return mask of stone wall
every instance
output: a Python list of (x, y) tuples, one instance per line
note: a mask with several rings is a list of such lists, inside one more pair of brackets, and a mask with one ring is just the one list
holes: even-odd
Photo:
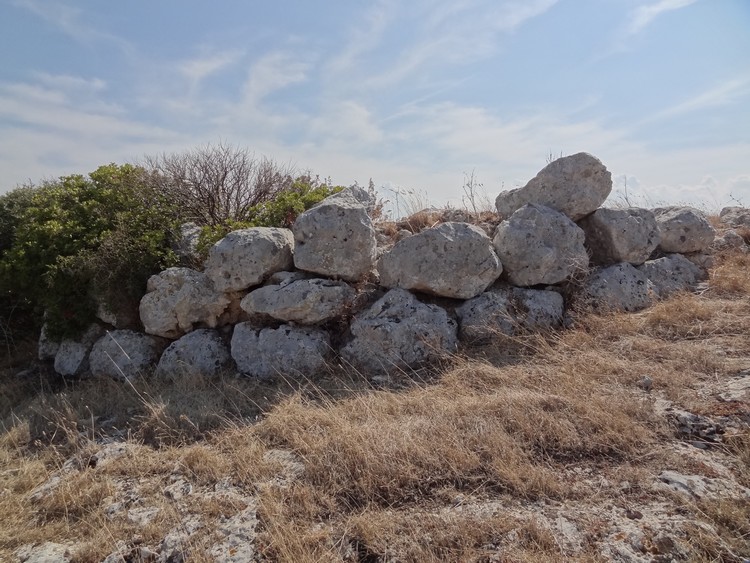
[[(612, 188), (611, 175), (599, 160), (584, 152), (552, 162), (522, 188), (501, 193), (496, 199), (497, 219), (494, 223), (448, 220), (414, 233), (372, 223), (371, 214), (376, 204), (371, 193), (354, 186), (330, 197), (298, 217), (292, 229), (256, 228), (233, 231), (211, 249), (202, 271), (173, 267), (152, 277), (140, 305), (140, 330), (111, 326), (93, 326), (80, 341), (56, 344), (41, 335), (40, 359), (53, 360), (57, 373), (68, 376), (92, 375), (129, 379), (143, 375), (172, 379), (194, 372), (209, 376), (228, 369), (253, 377), (312, 378), (333, 361), (371, 375), (414, 369), (452, 353), (462, 346), (490, 344), (500, 336), (561, 327), (573, 305), (602, 310), (636, 311), (675, 292), (693, 288), (704, 278), (716, 233), (701, 212), (687, 207), (609, 209), (601, 207)], [(743, 220), (740, 211), (725, 213), (734, 222)]]

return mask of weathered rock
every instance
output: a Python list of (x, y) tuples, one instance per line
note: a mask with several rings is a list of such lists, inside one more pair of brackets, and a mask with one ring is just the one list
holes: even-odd
[(734, 228), (745, 227), (750, 227), (750, 208), (737, 206), (723, 208), (720, 213), (720, 218), (721, 222)]
[(217, 332), (209, 329), (200, 329), (189, 333), (172, 343), (163, 353), (153, 374), (158, 378), (175, 379), (188, 375), (200, 375), (208, 377), (216, 375), (231, 364), (231, 358), (227, 347)]
[(95, 342), (100, 338), (104, 331), (99, 325), (92, 324), (81, 337), (75, 340), (71, 339), (64, 339), (61, 343), (55, 358), (54, 365), (55, 372), (64, 376), (80, 377), (89, 374), (89, 354)]
[(270, 285), (259, 288), (251, 292), (242, 299), (241, 304), (242, 309), (251, 315), (264, 314), (283, 321), (305, 324), (316, 324), (340, 316), (350, 308), (356, 296), (355, 290), (344, 282), (322, 279), (298, 280), (284, 285)]
[(115, 379), (130, 380), (142, 375), (148, 375), (157, 362), (165, 346), (165, 342), (158, 338), (128, 330), (116, 330), (107, 333), (95, 343), (89, 356), (90, 370), (94, 376), (107, 376)]
[(690, 253), (682, 255), (696, 266), (698, 267), (701, 272), (700, 281), (704, 281), (708, 279), (708, 271), (715, 266), (715, 258), (713, 254), (701, 253)]
[(373, 268), (376, 256), (376, 232), (366, 208), (351, 191), (345, 190), (327, 198), (317, 205), (298, 216), (292, 228), (295, 240), (294, 263), (296, 268), (332, 277), (338, 277), (348, 281), (357, 281), (367, 276)]
[(654, 293), (649, 280), (645, 274), (628, 263), (620, 263), (597, 271), (588, 277), (584, 285), (583, 292), (584, 298), (595, 308), (606, 311), (636, 311), (651, 305)]
[(637, 208), (619, 209), (612, 209), (600, 208), (590, 215), (582, 219), (578, 224), (584, 231), (586, 235), (586, 245), (591, 253), (592, 263), (605, 266), (623, 262), (628, 262), (634, 265), (639, 265), (646, 261), (659, 244), (661, 236), (654, 214), (649, 210)]
[(264, 283), (264, 285), (284, 286), (296, 281), (310, 279), (314, 279), (314, 276), (306, 272), (294, 271), (283, 271), (272, 274)]
[(424, 363), (434, 361), (454, 351), (457, 345), (457, 325), (441, 307), (421, 303), (408, 291), (396, 288), (391, 290), (368, 309), (355, 317), (350, 327), (354, 338), (341, 351), (341, 356), (346, 362), (367, 373), (376, 374), (388, 373), (407, 368), (415, 368)]
[(173, 339), (193, 329), (195, 325), (204, 325), (212, 328), (217, 326), (220, 317), (230, 303), (230, 299), (215, 289), (210, 279), (202, 273), (186, 268), (170, 268), (148, 279), (147, 293), (142, 299), (140, 305), (140, 316), (146, 333)]
[(60, 347), (60, 342), (55, 341), (50, 338), (47, 324), (45, 323), (41, 329), (38, 344), (38, 359), (41, 361), (51, 361), (55, 359)]
[(689, 207), (668, 207), (653, 210), (661, 233), (661, 240), (658, 248), (665, 253), (678, 253), (703, 252), (709, 249), (715, 237), (715, 232), (702, 212)]
[(297, 327), (283, 325), (277, 329), (267, 328), (260, 328), (248, 322), (235, 325), (231, 343), (231, 353), (240, 372), (253, 377), (266, 378), (274, 376), (307, 378), (316, 374), (325, 368), (327, 360), (331, 352), (329, 335), (323, 330), (307, 327)]
[(198, 250), (198, 244), (202, 228), (194, 222), (185, 222), (180, 227), (180, 235), (173, 248), (183, 264), (189, 265), (190, 267), (197, 266), (200, 260), (200, 256)]
[(118, 329), (135, 328), (138, 324), (138, 302), (128, 304), (124, 303), (114, 306), (101, 300), (97, 300), (97, 306), (96, 317), (103, 322)]
[(213, 282), (216, 289), (223, 292), (240, 291), (259, 284), (273, 273), (290, 269), (293, 264), (294, 237), (289, 229), (265, 227), (258, 227), (232, 231), (211, 248), (205, 264), (205, 273)]
[(728, 229), (719, 236), (715, 238), (711, 248), (717, 250), (742, 249), (746, 247), (745, 239), (733, 229)]
[(501, 192), (496, 199), (496, 206), (499, 213), (503, 218), (508, 218), (517, 210), (529, 203), (547, 206), (564, 214), (574, 221), (578, 220), (593, 212), (606, 200), (612, 189), (611, 174), (598, 159), (587, 153), (579, 153), (574, 155), (560, 158), (550, 163), (522, 188)]
[(381, 285), (390, 288), (397, 287), (419, 291), (452, 298), (467, 299), (477, 296), (490, 286), (502, 274), (502, 266), (493, 248), (490, 238), (479, 228), (466, 223), (448, 222), (433, 228), (426, 229), (399, 242), (388, 252), (381, 257), (377, 265)]
[(559, 283), (582, 271), (587, 270), (589, 259), (584, 244), (585, 236), (583, 230), (563, 214), (542, 205), (528, 204), (512, 214), (510, 218), (498, 225), (493, 242), (494, 248), (505, 270), (504, 274), (512, 284), (522, 286)]
[(672, 254), (664, 257), (646, 262), (637, 269), (643, 272), (651, 282), (658, 297), (665, 298), (676, 292), (694, 288), (703, 276), (702, 270), (681, 254)]
[(561, 325), (564, 311), (564, 301), (562, 295), (554, 291), (519, 288), (496, 288), (488, 291), (475, 298), (468, 300), (456, 310), (459, 321), (459, 334), (462, 341), (473, 343), (485, 343), (498, 334), (512, 335), (521, 330), (538, 330), (552, 328)]
[(222, 537), (221, 541), (211, 548), (210, 553), (216, 563), (246, 563), (255, 560), (256, 552), (255, 548), (256, 530), (258, 524), (257, 509), (252, 503), (251, 505), (219, 525), (218, 532)]
[(72, 560), (69, 546), (51, 542), (46, 542), (39, 544), (27, 544), (18, 549), (15, 554), (17, 556), (19, 563), (67, 563)]

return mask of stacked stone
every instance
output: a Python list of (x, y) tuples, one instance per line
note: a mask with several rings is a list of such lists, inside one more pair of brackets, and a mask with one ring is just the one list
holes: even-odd
[[(255, 228), (233, 231), (211, 248), (202, 272), (187, 268), (170, 268), (151, 278), (139, 309), (144, 333), (92, 328), (80, 342), (65, 342), (57, 349), (46, 340), (40, 341), (40, 356), (54, 357), (56, 370), (63, 375), (95, 374), (128, 380), (152, 371), (156, 377), (172, 379), (191, 374), (209, 376), (231, 368), (250, 377), (267, 378), (276, 376), (303, 379), (317, 376), (336, 360), (366, 374), (387, 374), (414, 369), (453, 354), (460, 343), (493, 343), (498, 337), (561, 326), (571, 287), (579, 288), (576, 298), (600, 310), (637, 311), (657, 299), (694, 286), (705, 275), (701, 267), (714, 240), (714, 231), (700, 212), (683, 206), (652, 210), (600, 208), (612, 190), (611, 174), (599, 160), (584, 152), (551, 162), (524, 187), (499, 194), (495, 204), (502, 222), (491, 232), (462, 221), (448, 221), (415, 234), (403, 233), (389, 250), (378, 249), (377, 234), (370, 215), (375, 203), (368, 191), (352, 187), (330, 197), (299, 216), (291, 229)], [(745, 220), (736, 212), (726, 212), (733, 221)]]

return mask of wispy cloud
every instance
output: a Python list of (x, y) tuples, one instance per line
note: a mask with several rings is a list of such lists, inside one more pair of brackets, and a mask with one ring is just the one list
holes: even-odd
[(210, 76), (223, 70), (237, 63), (243, 56), (243, 51), (235, 49), (198, 56), (181, 62), (178, 67), (179, 71), (188, 81), (190, 90), (195, 91), (203, 80)]
[(687, 7), (698, 0), (659, 0), (659, 1), (637, 7), (630, 14), (629, 22), (627, 28), (627, 33), (631, 35), (637, 34), (653, 22), (656, 18), (665, 13)]

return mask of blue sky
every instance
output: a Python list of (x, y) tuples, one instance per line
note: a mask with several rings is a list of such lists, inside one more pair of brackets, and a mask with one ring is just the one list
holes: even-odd
[(137, 161), (147, 155), (173, 152), (220, 141), (237, 144), (344, 184), (369, 182), (391, 190), (413, 190), (432, 204), (460, 203), (464, 176), (473, 171), (489, 196), (524, 183), (546, 164), (547, 156), (587, 151), (599, 157), (614, 175), (615, 199), (623, 195), (626, 178), (631, 200), (642, 205), (688, 202), (714, 210), (737, 201), (750, 205), (750, 0), (332, 0), (325, 2), (294, 0), (273, 2), (170, 0), (147, 2), (0, 0), (0, 193), (22, 182), (94, 170), (100, 163)]

